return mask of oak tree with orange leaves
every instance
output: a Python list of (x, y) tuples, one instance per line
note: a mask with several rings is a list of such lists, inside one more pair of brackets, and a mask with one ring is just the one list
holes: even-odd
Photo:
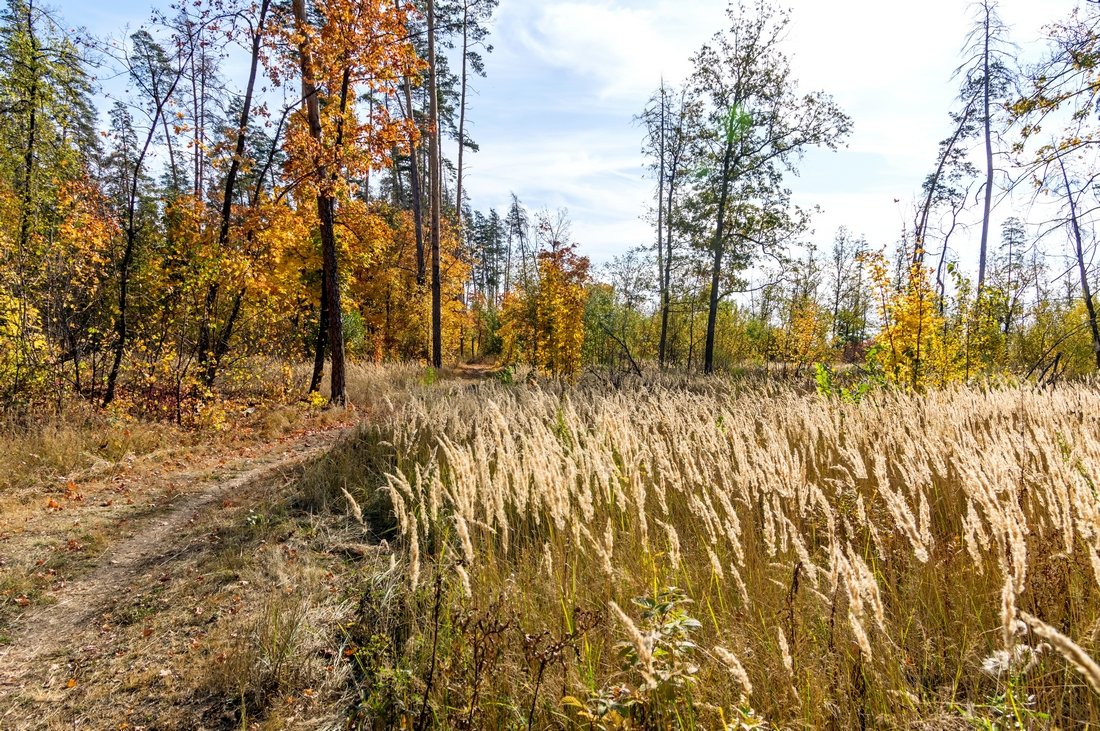
[(326, 345), (331, 357), (330, 400), (339, 405), (346, 401), (344, 336), (336, 222), (339, 201), (348, 199), (351, 183), (371, 169), (384, 166), (390, 151), (407, 143), (412, 135), (406, 121), (392, 117), (384, 105), (373, 104), (366, 113), (356, 104), (361, 94), (369, 90), (377, 95), (397, 95), (402, 81), (420, 65), (406, 32), (409, 7), (375, 0), (316, 0), (308, 8), (306, 0), (292, 0), (292, 15), (283, 22), (288, 51), (280, 60), (285, 71), (296, 66), (300, 74), (303, 106), (288, 135), (286, 149), (290, 174), (300, 184), (299, 197), (315, 199), (322, 258), (321, 313), (311, 391), (318, 390)]

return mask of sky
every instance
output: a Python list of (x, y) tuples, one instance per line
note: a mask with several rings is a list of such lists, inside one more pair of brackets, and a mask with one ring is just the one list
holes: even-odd
[[(468, 113), (469, 132), (482, 150), (466, 157), (465, 183), (474, 209), (507, 211), (512, 191), (532, 210), (567, 208), (580, 250), (599, 264), (655, 238), (645, 214), (655, 188), (641, 151), (642, 129), (633, 121), (662, 79), (676, 84), (691, 74), (691, 55), (728, 22), (724, 0), (502, 0), (494, 20), (486, 78), (475, 80)], [(893, 246), (912, 214), (921, 183), (934, 166), (939, 141), (950, 134), (949, 114), (959, 90), (952, 77), (973, 16), (969, 0), (924, 0), (920, 3), (877, 0), (785, 0), (794, 21), (785, 46), (799, 91), (827, 91), (853, 120), (853, 132), (839, 152), (810, 151), (800, 165), (800, 176), (787, 179), (797, 205), (819, 207), (810, 239), (825, 249), (842, 224), (874, 246)], [(1000, 13), (1025, 59), (1038, 56), (1044, 25), (1066, 17), (1081, 0), (1000, 0)], [(81, 0), (53, 0), (68, 22), (97, 32), (118, 34), (125, 23), (135, 26), (148, 14), (149, 0), (119, 0), (105, 5)], [(965, 264), (973, 252), (960, 251)]]
[[(645, 176), (641, 129), (633, 121), (662, 78), (676, 83), (690, 75), (692, 53), (728, 23), (722, 0), (583, 0), (541, 2), (502, 0), (493, 37), (495, 48), (471, 105), (472, 133), (483, 149), (469, 161), (468, 184), (475, 206), (505, 206), (510, 190), (531, 206), (568, 207), (574, 221), (573, 232), (585, 252), (599, 261), (655, 238), (644, 213), (653, 195), (653, 181)], [(853, 133), (839, 152), (811, 151), (801, 164), (801, 176), (787, 180), (798, 205), (822, 207), (814, 219), (813, 240), (825, 248), (842, 224), (877, 247), (894, 245), (905, 222), (910, 222), (921, 183), (934, 166), (939, 142), (951, 133), (948, 114), (959, 91), (953, 76), (972, 17), (968, 0), (925, 0), (917, 4), (876, 0), (788, 0), (793, 19), (786, 47), (800, 91), (822, 90), (832, 95), (853, 120)], [(1036, 56), (1044, 24), (1068, 16), (1076, 0), (1001, 0), (1001, 12), (1024, 56)]]

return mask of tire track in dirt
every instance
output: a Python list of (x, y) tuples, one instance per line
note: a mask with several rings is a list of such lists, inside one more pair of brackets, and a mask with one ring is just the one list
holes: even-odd
[(342, 427), (309, 433), (294, 440), (280, 443), (264, 453), (221, 466), (219, 472), (237, 472), (235, 476), (200, 477), (196, 474), (193, 479), (207, 483), (192, 495), (148, 517), (132, 536), (118, 540), (103, 553), (95, 567), (57, 591), (55, 603), (28, 610), (14, 625), (10, 644), (0, 649), (0, 728), (16, 705), (4, 702), (22, 692), (42, 666), (97, 632), (96, 619), (119, 594), (155, 584), (158, 567), (189, 548), (185, 529), (206, 511), (232, 497), (236, 501), (331, 448), (346, 431)]

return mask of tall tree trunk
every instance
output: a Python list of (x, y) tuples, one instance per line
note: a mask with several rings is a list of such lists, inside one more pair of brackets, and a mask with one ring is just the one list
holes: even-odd
[(37, 151), (37, 111), (38, 83), (36, 78), (31, 84), (28, 102), (29, 112), (28, 116), (27, 141), (24, 156), (22, 193), (19, 240), (21, 250), (25, 251), (29, 245), (33, 202), (34, 198), (33, 184), (34, 174), (34, 163)]
[(694, 362), (695, 344), (695, 322), (697, 307), (697, 298), (693, 295), (690, 300), (688, 339), (687, 368), (689, 372), (692, 370)]
[(311, 379), (308, 390), (310, 394), (319, 392), (322, 383), (328, 335), (327, 329), (329, 304), (326, 280), (322, 275), (321, 284), (320, 306), (317, 329), (314, 344), (314, 364)]
[(994, 179), (993, 154), (991, 123), (990, 37), (991, 9), (987, 2), (984, 8), (985, 13), (984, 17), (983, 80), (983, 122), (985, 149), (986, 175), (984, 198), (984, 208), (980, 246), (978, 278), (976, 296), (979, 303), (979, 309), (986, 276), (988, 243)]
[[(20, 332), (27, 333), (30, 327), (30, 289), (28, 260), (33, 216), (35, 164), (38, 143), (37, 110), (39, 99), (39, 72), (37, 64), (40, 51), (34, 29), (33, 20), (34, 0), (27, 3), (27, 32), (31, 47), (31, 56), (35, 64), (30, 70), (33, 76), (26, 101), (28, 110), (26, 146), (23, 152), (23, 162), (18, 242), (19, 258), (18, 274), (19, 278), (18, 308)], [(27, 361), (29, 356), (27, 339), (21, 336), (17, 346), (22, 352), (17, 361), (14, 389), (18, 390), (22, 388), (19, 376), (21, 365)]]
[[(665, 221), (665, 253), (663, 261), (664, 268), (661, 275), (662, 300), (661, 305), (661, 324), (662, 338), (665, 342), (664, 361), (670, 360), (667, 336), (671, 311), (671, 285), (674, 250), (673, 242), (675, 221), (675, 206), (677, 186), (682, 158), (684, 151), (684, 135), (686, 90), (682, 91), (678, 107), (678, 117), (666, 172), (667, 182), (666, 186)], [(668, 148), (669, 143), (666, 135), (661, 147)], [(672, 131), (666, 126), (662, 132), (667, 135)]]
[(441, 225), (440, 219), (442, 198), (441, 191), (440, 137), (438, 105), (437, 75), (435, 49), (435, 0), (428, 0), (429, 87), (430, 99), (431, 132), (429, 153), (431, 169), (431, 255), (432, 341), (432, 365), (437, 369), (442, 367), (442, 333), (440, 247)]
[[(25, 250), (29, 244), (31, 223), (31, 209), (34, 198), (33, 184), (34, 174), (34, 164), (37, 152), (37, 111), (39, 91), (39, 80), (37, 63), (39, 52), (33, 21), (34, 5), (32, 1), (27, 3), (27, 34), (31, 47), (31, 54), (35, 66), (30, 70), (33, 76), (26, 102), (28, 111), (27, 126), (27, 141), (23, 157), (22, 204), (20, 214), (20, 226), (19, 241), (21, 250)], [(22, 293), (25, 298), (28, 293)]]
[[(418, 285), (422, 287), (426, 284), (426, 260), (424, 243), (422, 202), (423, 198), (419, 162), (419, 149), (414, 138), (410, 138), (410, 199), (414, 221), (414, 226), (416, 246), (416, 280)], [(407, 118), (412, 124), (415, 119), (410, 80), (407, 74), (404, 80), (404, 93), (406, 102)]]
[(1075, 252), (1084, 302), (1086, 307), (1088, 322), (1091, 332), (1094, 352), (1097, 369), (1100, 370), (1100, 328), (1087, 274), (1087, 265), (1084, 253), (1083, 238), (1078, 217), (1076, 203), (1063, 159), (1059, 156), (1058, 160), (1066, 190), (1067, 199), (1070, 206), (1070, 218), (1071, 230), (1074, 238)]
[(460, 81), (460, 93), (457, 166), (456, 193), (456, 226), (461, 232), (463, 220), (463, 175), (464, 153), (466, 143), (464, 130), (465, 124), (468, 84), (469, 11), (469, 0), (462, 0), (463, 13), (462, 30), (462, 57)]
[(724, 253), (725, 220), (730, 186), (729, 174), (733, 153), (733, 142), (727, 142), (723, 163), (722, 182), (718, 205), (716, 227), (713, 252), (713, 266), (704, 358), (704, 372), (711, 375), (714, 371), (714, 351), (717, 319), (720, 296), (720, 289), (723, 257)]
[(666, 364), (666, 352), (668, 325), (668, 315), (666, 305), (669, 300), (665, 277), (664, 227), (665, 217), (664, 197), (666, 177), (665, 173), (666, 155), (667, 98), (663, 79), (659, 91), (659, 110), (658, 153), (659, 157), (657, 199), (658, 204), (657, 231), (657, 255), (659, 294), (661, 305), (661, 322), (658, 349), (658, 365), (663, 369)]
[(194, 33), (189, 30), (188, 34), (191, 49), (190, 58), (192, 105), (191, 111), (194, 123), (194, 131), (191, 167), (192, 181), (192, 194), (197, 200), (202, 201), (199, 164), (202, 153), (201, 137), (203, 122), (200, 108), (199, 71), (196, 65), (196, 38)]
[(1015, 270), (1014, 245), (1014, 237), (1010, 237), (1008, 241), (1007, 290), (1008, 298), (1008, 305), (1005, 313), (1003, 327), (1003, 334), (1007, 337), (1010, 333), (1014, 315), (1014, 311), (1019, 298), (1019, 294), (1016, 290), (1013, 283), (1013, 274)]
[[(416, 279), (418, 286), (423, 287), (426, 283), (426, 261), (423, 230), (423, 189), (420, 172), (419, 149), (414, 136), (410, 135), (409, 144), (410, 186), (410, 202), (413, 214), (416, 249)], [(404, 109), (405, 118), (410, 125), (415, 125), (415, 116), (412, 93), (411, 78), (406, 74), (403, 80), (403, 87), (405, 104)], [(395, 8), (400, 8), (400, 0), (394, 0)], [(400, 181), (395, 169), (395, 180)]]
[(675, 200), (679, 165), (679, 155), (677, 154), (670, 163), (667, 186), (665, 210), (665, 253), (663, 263), (662, 281), (661, 324), (662, 340), (665, 341), (664, 360), (669, 361), (667, 337), (671, 312), (671, 285), (673, 261), (673, 243)]
[(329, 350), (331, 354), (330, 379), (330, 399), (333, 404), (346, 405), (346, 371), (341, 298), (339, 288), (337, 253), (334, 228), (335, 209), (335, 201), (331, 194), (318, 196), (317, 204), (320, 222), (322, 246), (323, 273), (329, 301), (327, 322)]
[(119, 272), (119, 287), (118, 310), (115, 326), (115, 336), (116, 340), (110, 369), (108, 375), (103, 405), (106, 406), (113, 402), (116, 396), (117, 383), (123, 357), (126, 349), (128, 330), (128, 293), (130, 277), (130, 269), (133, 259), (135, 243), (135, 232), (131, 224), (126, 233), (126, 244)]
[[(505, 262), (503, 288), (503, 295), (507, 295), (511, 291), (512, 277), (512, 260), (513, 246), (512, 235), (509, 231), (507, 238), (506, 249), (504, 254)], [(499, 304), (499, 300), (494, 304)]]
[[(339, 289), (338, 264), (335, 231), (335, 202), (327, 166), (318, 160), (316, 174), (318, 189), (316, 201), (322, 252), (322, 272), (323, 284), (322, 295), (327, 290), (329, 307), (325, 318), (331, 362), (330, 377), (330, 399), (333, 404), (342, 405), (346, 403), (346, 380), (341, 298)], [(308, 24), (304, 0), (293, 0), (293, 10), (301, 37), (300, 53), (302, 72), (302, 88), (311, 136), (319, 146), (323, 144), (323, 135), (320, 117), (320, 103), (313, 76), (312, 60), (305, 30)], [(349, 78), (345, 71), (341, 96), (346, 99)]]

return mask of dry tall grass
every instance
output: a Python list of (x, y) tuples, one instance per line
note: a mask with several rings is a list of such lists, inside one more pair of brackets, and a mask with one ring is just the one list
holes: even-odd
[[(375, 413), (326, 478), (376, 508), (379, 488), (406, 556), (409, 622), (394, 640), (390, 662), (422, 678), (406, 690), (407, 714), (421, 718), (428, 705), (440, 725), (617, 725), (601, 699), (645, 694), (647, 681), (621, 671), (614, 645), (624, 640), (652, 671), (660, 632), (631, 625), (641, 610), (630, 601), (675, 585), (694, 601), (685, 610), (702, 624), (689, 635), (698, 646), (677, 688), (690, 698), (671, 725), (712, 727), (752, 708), (775, 727), (864, 728), (993, 724), (1045, 727), (1100, 722), (1100, 704), (1077, 668), (1082, 660), (1060, 654), (1067, 645), (1096, 657), (1100, 627), (1100, 503), (1094, 479), (1100, 465), (1100, 392), (1089, 386), (1034, 390), (957, 390), (914, 396), (882, 393), (855, 405), (778, 388), (748, 390), (720, 382), (686, 382), (616, 390), (595, 385), (575, 388), (496, 385), (418, 388), (407, 379), (400, 392), (372, 393)], [(551, 663), (532, 649), (532, 637), (559, 638)], [(374, 509), (375, 529), (387, 529)]]

